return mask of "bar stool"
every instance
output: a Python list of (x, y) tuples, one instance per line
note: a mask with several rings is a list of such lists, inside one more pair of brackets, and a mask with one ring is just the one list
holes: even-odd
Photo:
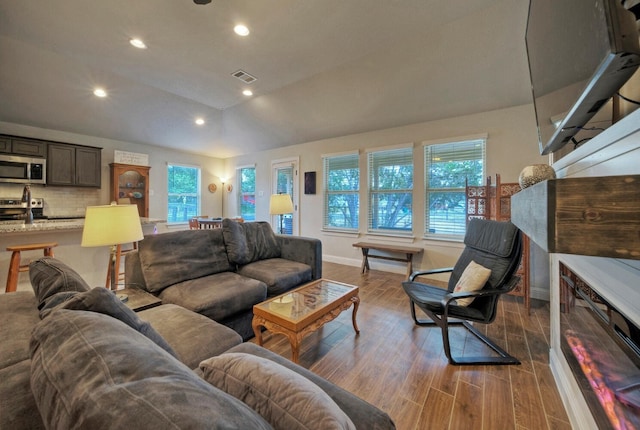
[[(115, 263), (116, 285), (120, 283), (120, 281), (124, 282), (125, 277), (125, 273), (124, 269), (120, 272), (120, 267), (122, 264), (122, 258), (126, 256), (127, 253), (137, 250), (137, 242), (132, 242), (132, 249), (123, 249), (121, 244), (116, 245), (115, 259)], [(105, 288), (110, 289), (111, 287), (111, 260), (109, 262), (106, 279)], [(111, 253), (109, 258), (112, 258)]]
[(59, 243), (53, 242), (47, 242), (45, 243), (40, 243), (20, 245), (10, 246), (5, 249), (8, 251), (12, 251), (12, 255), (10, 261), (9, 270), (6, 284), (5, 293), (14, 292), (16, 291), (20, 272), (25, 272), (29, 270), (29, 263), (21, 265), (21, 252), (24, 251), (43, 250), (44, 256), (48, 256), (53, 257), (54, 255), (52, 248), (57, 247)]

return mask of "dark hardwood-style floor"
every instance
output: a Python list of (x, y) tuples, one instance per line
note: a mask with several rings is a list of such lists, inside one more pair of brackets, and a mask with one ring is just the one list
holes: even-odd
[[(494, 323), (485, 327), (491, 338), (523, 362), (519, 366), (450, 366), (444, 356), (440, 328), (414, 326), (409, 311), (408, 300), (400, 285), (406, 276), (373, 270), (363, 275), (357, 267), (323, 263), (323, 277), (359, 286), (361, 302), (357, 317), (360, 334), (356, 337), (351, 322), (351, 308), (303, 340), (300, 353), (300, 364), (384, 410), (390, 414), (399, 430), (444, 429), (507, 429), (571, 429), (548, 364), (549, 336), (549, 304), (533, 299), (530, 316), (526, 311), (520, 298), (508, 296), (501, 299), (499, 313)], [(291, 357), (290, 347), (284, 336), (266, 333), (264, 346), (287, 358)], [(455, 328), (452, 349), (470, 351), (485, 347), (466, 335), (463, 328)]]

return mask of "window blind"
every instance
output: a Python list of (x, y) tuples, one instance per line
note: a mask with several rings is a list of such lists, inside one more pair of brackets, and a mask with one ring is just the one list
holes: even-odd
[(467, 181), (469, 185), (481, 185), (485, 174), (485, 155), (486, 139), (474, 139), (470, 140), (446, 143), (425, 146), (425, 188), (426, 192), (425, 205), (425, 236), (445, 238), (462, 238), (466, 231), (466, 204), (465, 185)]
[(368, 152), (368, 231), (372, 232), (400, 234), (410, 234), (412, 230), (412, 212), (413, 168), (413, 147), (402, 147), (400, 148)]
[(357, 231), (359, 227), (359, 183), (360, 179), (359, 156), (357, 152), (332, 156), (330, 155), (323, 156), (324, 211), (323, 222), (323, 228), (331, 230)]

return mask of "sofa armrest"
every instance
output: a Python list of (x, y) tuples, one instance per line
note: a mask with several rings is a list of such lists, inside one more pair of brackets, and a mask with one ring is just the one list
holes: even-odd
[(125, 284), (128, 286), (134, 286), (147, 291), (147, 287), (143, 273), (140, 259), (139, 254), (137, 250), (132, 250), (125, 255)]
[(322, 244), (319, 239), (296, 236), (282, 235), (275, 235), (281, 250), (281, 258), (306, 264), (310, 266), (312, 270), (312, 280), (320, 279), (322, 276)]

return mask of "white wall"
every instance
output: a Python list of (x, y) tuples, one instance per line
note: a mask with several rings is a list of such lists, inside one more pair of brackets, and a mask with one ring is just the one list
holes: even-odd
[[(326, 232), (322, 230), (323, 185), (322, 180), (322, 154), (359, 150), (361, 155), (361, 167), (366, 165), (365, 149), (413, 142), (416, 163), (414, 181), (414, 236), (410, 239), (387, 237), (377, 239), (407, 244), (411, 243), (424, 248), (425, 252), (414, 260), (414, 268), (429, 268), (450, 266), (456, 261), (462, 248), (461, 243), (426, 240), (422, 238), (424, 231), (424, 195), (423, 142), (457, 138), (472, 135), (487, 133), (487, 175), (500, 174), (502, 182), (517, 182), (520, 171), (527, 165), (547, 162), (547, 158), (539, 155), (535, 119), (532, 104), (461, 117), (422, 123), (407, 126), (333, 138), (243, 156), (226, 160), (225, 169), (231, 178), (237, 166), (256, 165), (256, 217), (260, 220), (269, 220), (268, 208), (271, 191), (271, 161), (290, 156), (300, 156), (300, 189), (304, 190), (304, 172), (315, 171), (317, 179), (316, 195), (300, 194), (300, 231), (302, 236), (321, 238), (323, 245), (323, 258), (327, 261), (359, 266), (361, 262), (360, 250), (352, 247), (352, 243), (361, 240), (377, 240), (366, 235), (366, 218), (360, 217), (360, 231), (358, 235)], [(534, 297), (548, 298), (548, 270), (546, 254), (534, 250), (534, 264), (532, 272), (532, 290)], [(403, 264), (376, 260), (372, 260), (373, 267), (403, 273), (407, 270)], [(361, 212), (366, 211), (367, 201), (361, 200)], [(228, 206), (235, 207), (236, 203), (234, 193)], [(365, 166), (361, 174), (366, 175)]]

